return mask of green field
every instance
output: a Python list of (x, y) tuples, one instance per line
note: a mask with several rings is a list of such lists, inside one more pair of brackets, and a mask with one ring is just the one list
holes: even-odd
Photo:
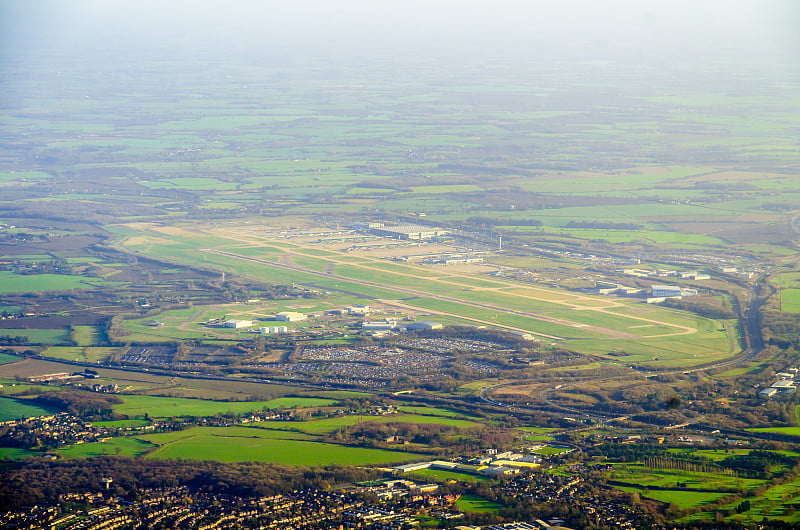
[(20, 357), (17, 356), (4, 353), (0, 353), (0, 364), (6, 364), (16, 362), (20, 360)]
[(0, 421), (7, 421), (22, 418), (32, 417), (45, 415), (58, 411), (42, 407), (25, 399), (18, 399), (7, 397), (0, 397)]
[[(647, 468), (638, 464), (629, 464), (616, 467), (609, 475), (609, 480), (617, 480), (627, 483), (634, 483), (643, 488), (654, 487), (673, 490), (680, 490), (684, 488), (691, 488), (711, 491), (715, 491), (721, 488), (738, 488), (746, 490), (755, 489), (766, 481), (757, 479), (742, 478), (722, 473), (705, 473), (685, 471), (678, 471)], [(686, 485), (679, 487), (679, 483)]]
[(77, 346), (93, 346), (97, 344), (100, 339), (100, 334), (96, 327), (92, 326), (73, 326), (72, 329), (71, 338)]
[(482, 513), (497, 513), (503, 506), (497, 503), (475, 495), (465, 494), (460, 497), (456, 502), (456, 506), (463, 512)]
[(117, 456), (138, 457), (146, 454), (154, 449), (154, 445), (138, 437), (117, 437), (101, 442), (96, 442), (73, 445), (57, 450), (56, 454), (63, 458), (91, 458), (99, 456)]
[(98, 421), (92, 422), (92, 425), (99, 427), (107, 428), (111, 429), (116, 428), (143, 427), (148, 425), (152, 422), (145, 420), (114, 420), (110, 421)]
[[(775, 433), (794, 436), (800, 437), (800, 427), (770, 427), (768, 428), (755, 428), (747, 429), (748, 431), (766, 433)], [(798, 412), (797, 406), (795, 409), (796, 413)]]
[(467, 428), (478, 427), (480, 423), (455, 418), (406, 414), (378, 416), (365, 415), (361, 416), (345, 416), (300, 422), (286, 422), (276, 421), (262, 422), (255, 425), (268, 429), (280, 429), (295, 430), (311, 434), (319, 434), (332, 432), (340, 428), (356, 425), (366, 422), (383, 423), (405, 423), (446, 425), (458, 428)]
[(709, 492), (703, 492), (680, 490), (659, 490), (630, 487), (618, 487), (619, 490), (630, 492), (637, 492), (644, 496), (661, 502), (674, 504), (683, 509), (695, 507), (702, 507), (702, 505), (718, 500), (729, 493)]
[(98, 278), (90, 278), (78, 276), (60, 275), (54, 274), (20, 275), (5, 271), (0, 271), (0, 294), (34, 292), (61, 291), (79, 289), (93, 289), (106, 282)]
[(29, 457), (33, 454), (26, 449), (10, 447), (0, 447), (0, 460), (17, 460), (24, 459)]
[(278, 438), (273, 437), (271, 432), (256, 428), (212, 428), (196, 427), (177, 433), (155, 434), (141, 437), (142, 439), (159, 445), (158, 449), (148, 454), (149, 458), (169, 459), (174, 458), (183, 458), (229, 462), (236, 461), (254, 461), (271, 462), (289, 465), (325, 465), (334, 463), (360, 465), (398, 463), (425, 457), (418, 454), (366, 448), (360, 448), (303, 440)]
[(264, 401), (241, 402), (215, 401), (199, 399), (163, 397), (142, 395), (124, 395), (122, 404), (114, 405), (114, 412), (133, 418), (148, 415), (153, 418), (166, 417), (194, 416), (199, 417), (230, 413), (239, 414), (266, 409), (278, 409), (302, 407), (319, 407), (334, 404), (336, 400), (319, 398), (295, 398), (287, 397)]
[(444, 482), (452, 480), (463, 482), (482, 482), (491, 480), (491, 477), (469, 473), (463, 473), (455, 471), (444, 470), (427, 468), (409, 473), (409, 477), (414, 478), (418, 478), (422, 480), (433, 480), (437, 482)]
[(19, 329), (8, 328), (4, 329), (0, 329), (0, 336), (23, 337), (26, 342), (34, 344), (58, 344), (67, 341), (69, 337), (67, 330), (59, 329)]
[(785, 288), (780, 290), (781, 306), (782, 311), (795, 314), (800, 313), (800, 289), (796, 288)]

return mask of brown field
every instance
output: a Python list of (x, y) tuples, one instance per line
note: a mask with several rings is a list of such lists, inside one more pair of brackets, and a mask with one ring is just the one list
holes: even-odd
[[(186, 378), (95, 367), (94, 368), (105, 381), (112, 381), (119, 385), (123, 390), (138, 391), (153, 395), (179, 395), (187, 397), (200, 397), (210, 399), (244, 399), (252, 395), (263, 395), (278, 396), (305, 390), (301, 387), (240, 381)], [(80, 371), (82, 367), (64, 363), (35, 359), (26, 359), (15, 363), (0, 365), (0, 378), (25, 378), (44, 374)]]

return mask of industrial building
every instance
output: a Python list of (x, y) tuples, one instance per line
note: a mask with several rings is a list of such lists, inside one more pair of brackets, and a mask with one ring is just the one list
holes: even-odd
[(223, 325), (226, 328), (231, 328), (238, 329), (250, 327), (254, 325), (254, 322), (250, 320), (240, 320), (232, 319), (230, 320), (226, 320)]
[(391, 330), (397, 326), (397, 321), (385, 319), (380, 321), (367, 321), (363, 322), (361, 326), (363, 330), (386, 331)]
[(274, 320), (279, 321), (293, 322), (298, 321), (306, 320), (308, 316), (302, 313), (294, 312), (280, 312), (275, 315)]
[(682, 295), (681, 288), (677, 286), (661, 285), (651, 285), (651, 296), (655, 298), (668, 298), (681, 297)]

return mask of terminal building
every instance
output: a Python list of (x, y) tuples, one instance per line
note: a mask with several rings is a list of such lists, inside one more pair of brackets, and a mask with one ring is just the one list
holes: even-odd
[(651, 290), (651, 296), (657, 298), (668, 298), (681, 297), (682, 295), (681, 288), (677, 286), (661, 285), (652, 285)]
[(392, 226), (376, 228), (371, 228), (370, 232), (375, 235), (393, 238), (403, 240), (414, 240), (418, 241), (436, 238), (437, 237), (448, 235), (449, 231), (441, 228), (418, 225), (400, 225), (396, 226)]

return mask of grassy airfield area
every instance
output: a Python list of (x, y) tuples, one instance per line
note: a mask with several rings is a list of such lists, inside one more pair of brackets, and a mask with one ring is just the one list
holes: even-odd
[(128, 237), (121, 242), (122, 248), (166, 260), (210, 266), (251, 277), (284, 283), (292, 282), (324, 289), (340, 290), (402, 310), (429, 314), (435, 319), (446, 315), (466, 324), (486, 325), (536, 335), (541, 339), (564, 344), (576, 351), (601, 355), (617, 351), (629, 352), (625, 362), (678, 367), (707, 362), (709, 354), (720, 360), (738, 352), (738, 347), (729, 337), (725, 324), (707, 318), (616, 298), (603, 298), (505, 279), (381, 260), (367, 254), (347, 253), (326, 247), (323, 254), (317, 246), (275, 238), (256, 230), (230, 228), (198, 231), (180, 227), (167, 234), (159, 226), (136, 224), (122, 230)]

